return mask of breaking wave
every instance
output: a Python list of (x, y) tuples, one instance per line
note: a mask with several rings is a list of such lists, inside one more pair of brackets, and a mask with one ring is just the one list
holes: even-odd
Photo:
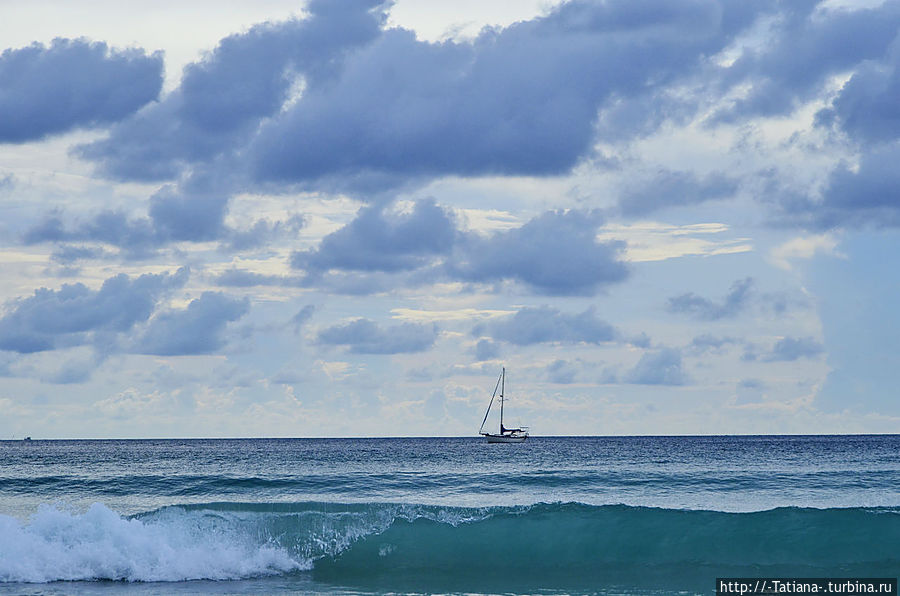
[(467, 508), (395, 504), (223, 503), (171, 506), (126, 518), (98, 503), (81, 513), (44, 505), (27, 523), (0, 515), (0, 582), (48, 582), (60, 580), (116, 580), (134, 582), (243, 579), (288, 574), (307, 574), (317, 581), (376, 589), (479, 590), (595, 589), (599, 586), (660, 586), (708, 589), (715, 576), (893, 576), (900, 567), (900, 508), (856, 508), (834, 509), (782, 508), (759, 512), (740, 513), (564, 503), (511, 507)]

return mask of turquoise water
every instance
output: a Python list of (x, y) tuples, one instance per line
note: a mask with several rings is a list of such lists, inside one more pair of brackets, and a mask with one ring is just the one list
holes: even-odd
[(520, 445), (489, 445), (476, 438), (0, 442), (0, 594), (322, 593), (713, 593), (715, 576), (897, 577), (900, 562), (900, 436), (532, 438)]

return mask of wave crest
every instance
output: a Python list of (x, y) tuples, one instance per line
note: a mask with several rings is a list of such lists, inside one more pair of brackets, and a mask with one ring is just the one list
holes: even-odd
[(179, 581), (197, 579), (235, 579), (277, 574), (299, 569), (310, 569), (310, 561), (290, 555), (285, 549), (244, 533), (230, 523), (218, 523), (206, 516), (173, 511), (157, 520), (126, 519), (101, 504), (94, 504), (84, 513), (74, 514), (52, 506), (42, 506), (26, 526), (9, 516), (0, 516), (0, 582), (21, 582), (38, 583), (63, 580)]
[(192, 579), (236, 579), (308, 571), (315, 581), (385, 590), (492, 591), (551, 589), (581, 590), (601, 586), (681, 586), (686, 589), (707, 589), (715, 576), (890, 576), (900, 565), (894, 546), (900, 542), (900, 510), (889, 508), (808, 509), (783, 508), (751, 513), (675, 510), (615, 505), (547, 504), (513, 507), (466, 508), (389, 504), (278, 503), (176, 505), (126, 518), (97, 503), (80, 515), (45, 505), (25, 524), (0, 515), (0, 582), (43, 582), (62, 580), (182, 581)]

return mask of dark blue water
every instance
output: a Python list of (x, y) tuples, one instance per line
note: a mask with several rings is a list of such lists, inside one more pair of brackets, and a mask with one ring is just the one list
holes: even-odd
[(715, 576), (897, 576), (900, 564), (900, 436), (722, 437), (625, 437), (533, 438), (519, 445), (489, 445), (476, 438), (0, 442), (0, 593), (57, 594), (129, 591), (140, 593), (371, 593), (400, 592), (535, 593), (711, 593)]

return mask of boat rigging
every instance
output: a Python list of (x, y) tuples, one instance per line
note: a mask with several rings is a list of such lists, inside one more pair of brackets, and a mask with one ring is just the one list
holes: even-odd
[[(483, 420), (479, 433), (486, 437), (488, 443), (520, 443), (525, 441), (528, 436), (528, 427), (516, 428), (506, 428), (503, 423), (505, 395), (505, 366), (502, 369)], [(484, 431), (485, 425), (493, 404), (498, 395), (498, 388), (499, 390), (500, 414), (499, 433), (496, 434)]]

